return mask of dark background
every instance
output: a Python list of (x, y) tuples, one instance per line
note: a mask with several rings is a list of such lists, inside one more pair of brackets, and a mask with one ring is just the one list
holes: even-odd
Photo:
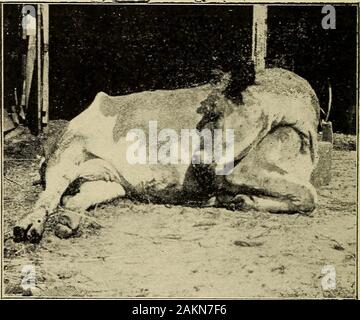
[[(220, 68), (231, 71), (240, 57), (251, 57), (252, 6), (212, 6), (160, 6), (50, 5), (50, 119), (71, 119), (89, 105), (99, 90), (115, 95), (163, 88), (172, 89), (207, 82), (211, 77), (211, 69)], [(283, 67), (296, 72), (308, 80), (318, 94), (322, 108), (327, 110), (329, 80), (333, 89), (333, 107), (330, 118), (333, 122), (335, 131), (347, 133), (356, 133), (356, 20), (357, 6), (336, 6), (336, 30), (324, 30), (321, 25), (322, 17), (321, 6), (299, 6), (268, 6), (268, 42), (267, 65)], [(13, 91), (16, 86), (21, 93), (21, 55), (26, 52), (25, 41), (21, 39), (21, 5), (4, 5), (4, 88), (5, 108), (14, 103)], [(35, 109), (36, 93), (34, 84), (31, 107)]]

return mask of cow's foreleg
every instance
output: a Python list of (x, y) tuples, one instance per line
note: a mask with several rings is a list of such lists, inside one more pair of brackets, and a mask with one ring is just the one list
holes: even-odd
[(82, 219), (82, 212), (94, 205), (112, 200), (116, 198), (125, 196), (125, 191), (120, 183), (108, 181), (86, 181), (80, 186), (79, 193), (73, 196), (63, 199), (65, 209), (60, 217), (59, 224), (56, 226), (55, 233), (59, 238), (68, 238), (76, 233)]
[(40, 240), (44, 230), (44, 225), (48, 216), (56, 209), (64, 192), (72, 181), (78, 177), (79, 165), (85, 160), (85, 154), (83, 144), (81, 139), (73, 135), (69, 132), (61, 141), (57, 150), (49, 160), (45, 176), (46, 182), (46, 188), (40, 195), (31, 214), (30, 214), (16, 224), (13, 230), (14, 234), (14, 240), (17, 241), (29, 240), (31, 242), (37, 242)]

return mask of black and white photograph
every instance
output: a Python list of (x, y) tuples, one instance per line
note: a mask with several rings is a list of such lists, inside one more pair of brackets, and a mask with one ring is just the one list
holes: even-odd
[(98, 3), (5, 2), (1, 3), (2, 82), (1, 197), (2, 299), (79, 298), (149, 299), (153, 298), (242, 299), (357, 299), (358, 247), (358, 152), (358, 3), (242, 3), (195, 1), (184, 3), (150, 1), (125, 3), (105, 1)]

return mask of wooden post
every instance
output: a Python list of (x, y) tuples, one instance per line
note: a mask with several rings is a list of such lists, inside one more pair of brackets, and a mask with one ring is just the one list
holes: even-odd
[(27, 113), (29, 105), (29, 101), (30, 97), (31, 89), (32, 82), (34, 70), (36, 55), (36, 39), (35, 35), (33, 36), (30, 35), (28, 38), (28, 48), (26, 62), (26, 87), (25, 98), (26, 96), (25, 105), (25, 113)]
[(42, 19), (43, 25), (43, 54), (42, 52), (43, 60), (43, 64), (42, 85), (42, 125), (45, 126), (48, 124), (49, 118), (49, 4), (41, 4)]
[(37, 133), (40, 133), (42, 129), (41, 119), (42, 117), (42, 69), (41, 48), (41, 38), (42, 40), (41, 33), (41, 8), (39, 3), (37, 6), (37, 30), (36, 34), (37, 52)]
[(27, 42), (27, 53), (23, 57), (22, 65), (23, 67), (22, 73), (23, 79), (22, 95), (21, 96), (20, 110), (19, 114), (22, 120), (26, 120), (26, 114), (28, 106), (34, 67), (36, 56), (36, 15), (35, 8), (30, 5), (24, 5), (21, 10), (22, 34), (23, 39)]
[(267, 42), (267, 9), (266, 5), (262, 5), (258, 4), (259, 5), (253, 5), (253, 17), (252, 40), (252, 59), (255, 65), (255, 69), (257, 72), (261, 70), (265, 69), (266, 50)]

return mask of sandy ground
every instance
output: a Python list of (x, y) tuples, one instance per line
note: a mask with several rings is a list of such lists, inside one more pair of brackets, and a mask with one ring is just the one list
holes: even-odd
[[(31, 185), (38, 177), (38, 162), (35, 158), (37, 142), (34, 138), (30, 143), (6, 149), (4, 189), (4, 224), (5, 232), (4, 255), (4, 268), (5, 296), (22, 296), (30, 293), (21, 288), (22, 268), (26, 265), (35, 265), (36, 277), (36, 289), (32, 291), (33, 296), (54, 297), (234, 297), (354, 297), (356, 269), (356, 151), (333, 150), (332, 183), (318, 190), (319, 200), (318, 208), (310, 215), (280, 215), (257, 212), (234, 212), (223, 209), (209, 208), (195, 208), (134, 203), (129, 200), (100, 205), (88, 213), (89, 217), (81, 228), (79, 237), (62, 241), (53, 234), (54, 215), (49, 222), (42, 242), (37, 245), (26, 243), (14, 243), (11, 237), (11, 230), (16, 220), (29, 213), (42, 187)], [(324, 290), (321, 285), (324, 275), (320, 272), (325, 265), (332, 265), (336, 271), (336, 289)]]

